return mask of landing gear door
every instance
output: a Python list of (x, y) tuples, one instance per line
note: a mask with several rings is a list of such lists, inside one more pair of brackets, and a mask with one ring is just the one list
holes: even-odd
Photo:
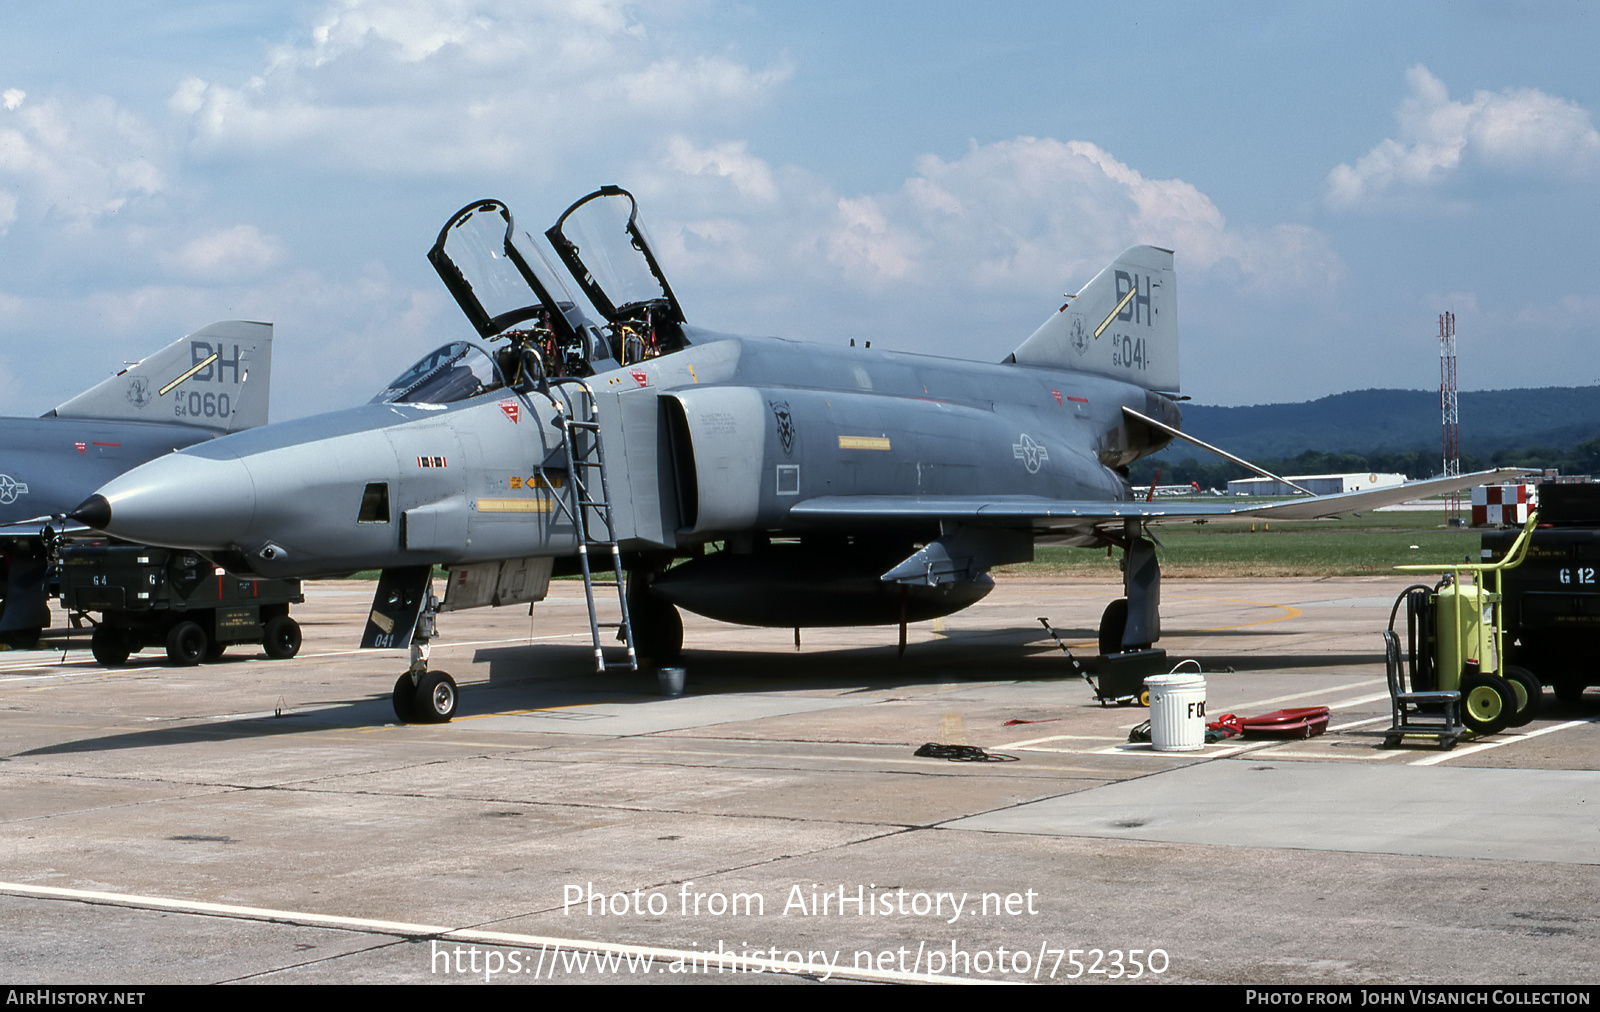
[(386, 569), (382, 571), (361, 643), (362, 649), (405, 648), (411, 644), (418, 618), (431, 591), (432, 565)]
[(637, 212), (637, 202), (627, 190), (608, 185), (574, 203), (545, 234), (549, 242), (592, 304), (612, 323), (638, 317), (641, 307), (660, 307), (671, 324), (682, 324), (686, 318), (660, 267)]

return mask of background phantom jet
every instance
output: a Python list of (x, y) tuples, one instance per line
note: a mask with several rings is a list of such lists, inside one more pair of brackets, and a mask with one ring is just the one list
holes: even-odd
[(0, 633), (11, 646), (31, 646), (47, 621), (45, 590), (48, 566), (45, 526), (115, 476), (154, 458), (219, 435), (266, 424), (269, 399), (272, 325), (228, 320), (198, 330), (67, 401), (39, 418), (0, 418), (0, 563), (4, 568), (4, 613), (0, 617)]
[[(598, 325), (583, 314), (549, 262), (519, 246), (509, 211), (499, 201), (476, 201), (450, 219), (429, 256), (481, 338), (504, 344), (492, 353), (458, 340), (417, 362), (369, 405), (229, 436), (152, 462), (108, 484), (74, 514), (89, 525), (129, 539), (208, 552), (225, 566), (271, 576), (308, 576), (384, 567), (365, 644), (400, 647), (431, 632), (430, 566), (451, 567), (444, 609), (539, 599), (555, 564), (588, 574), (608, 558), (629, 576), (617, 610), (629, 651), (667, 662), (682, 648), (678, 606), (722, 621), (783, 627), (906, 623), (955, 612), (991, 590), (990, 567), (1030, 559), (1037, 541), (1124, 549), (1126, 597), (1108, 606), (1101, 630), (1107, 652), (1144, 647), (1159, 638), (1159, 570), (1147, 523), (1232, 515), (1307, 517), (1345, 513), (1483, 481), (1482, 475), (1242, 509), (1132, 499), (1126, 465), (1168, 443), (1181, 419), (1173, 252), (1145, 245), (1127, 249), (999, 364), (710, 333), (688, 325), (625, 191), (608, 186), (573, 205), (545, 235), (568, 275), (602, 319)], [(398, 714), (447, 720), (455, 705), (454, 685), (417, 655), (394, 689)], [(590, 605), (597, 663), (603, 667), (602, 623)]]

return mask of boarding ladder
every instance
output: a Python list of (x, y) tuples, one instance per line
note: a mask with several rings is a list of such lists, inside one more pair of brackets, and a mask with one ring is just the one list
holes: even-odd
[[(557, 409), (556, 419), (569, 465), (570, 502), (556, 496), (555, 500), (574, 523), (597, 673), (615, 670), (637, 671), (639, 666), (630, 623), (619, 548), (613, 523), (598, 412), (593, 392), (580, 378), (552, 378), (549, 391)], [(626, 661), (608, 664), (602, 644), (602, 630), (614, 629), (626, 648)], [(617, 621), (602, 621), (596, 594), (596, 589), (615, 591)], [(595, 579), (591, 566), (591, 549), (609, 553), (612, 573), (611, 579)]]

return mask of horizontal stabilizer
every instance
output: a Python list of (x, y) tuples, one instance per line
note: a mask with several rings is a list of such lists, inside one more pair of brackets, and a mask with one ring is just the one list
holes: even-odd
[(270, 388), (272, 325), (266, 322), (224, 321), (210, 325), (179, 340), (58, 406), (49, 414), (61, 417), (154, 422), (189, 426), (223, 434), (263, 425), (267, 420)]

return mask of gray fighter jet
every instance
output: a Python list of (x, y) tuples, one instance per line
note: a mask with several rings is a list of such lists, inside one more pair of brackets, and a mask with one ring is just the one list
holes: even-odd
[(0, 617), (0, 636), (11, 646), (32, 646), (47, 620), (45, 585), (48, 571), (48, 541), (63, 530), (58, 518), (115, 476), (154, 458), (214, 437), (267, 423), (272, 328), (270, 324), (226, 320), (196, 331), (63, 403), (40, 418), (0, 418), (0, 563), (4, 568), (4, 613)]
[(1171, 250), (1130, 247), (997, 364), (707, 332), (688, 324), (626, 191), (609, 186), (578, 201), (545, 234), (560, 264), (600, 319), (591, 320), (532, 241), (518, 240), (509, 210), (498, 201), (476, 201), (450, 219), (428, 256), (488, 348), (457, 340), (424, 357), (367, 405), (229, 436), (152, 462), (109, 483), (73, 514), (88, 525), (135, 541), (201, 550), (232, 569), (281, 578), (384, 569), (363, 645), (412, 648), (412, 668), (395, 683), (394, 704), (401, 719), (448, 720), (457, 703), (454, 681), (426, 668), (426, 639), (433, 631), (432, 566), (450, 568), (443, 609), (539, 600), (553, 571), (583, 573), (598, 667), (605, 668), (609, 628), (617, 627), (630, 665), (674, 660), (682, 646), (680, 607), (726, 622), (783, 627), (901, 624), (948, 614), (975, 603), (991, 590), (990, 567), (1030, 559), (1038, 542), (1123, 549), (1126, 593), (1102, 617), (1103, 651), (1140, 650), (1159, 638), (1159, 570), (1148, 524), (1234, 515), (1299, 518), (1340, 514), (1483, 482), (1481, 475), (1250, 508), (1134, 500), (1126, 466), (1181, 435), (1175, 278)]

